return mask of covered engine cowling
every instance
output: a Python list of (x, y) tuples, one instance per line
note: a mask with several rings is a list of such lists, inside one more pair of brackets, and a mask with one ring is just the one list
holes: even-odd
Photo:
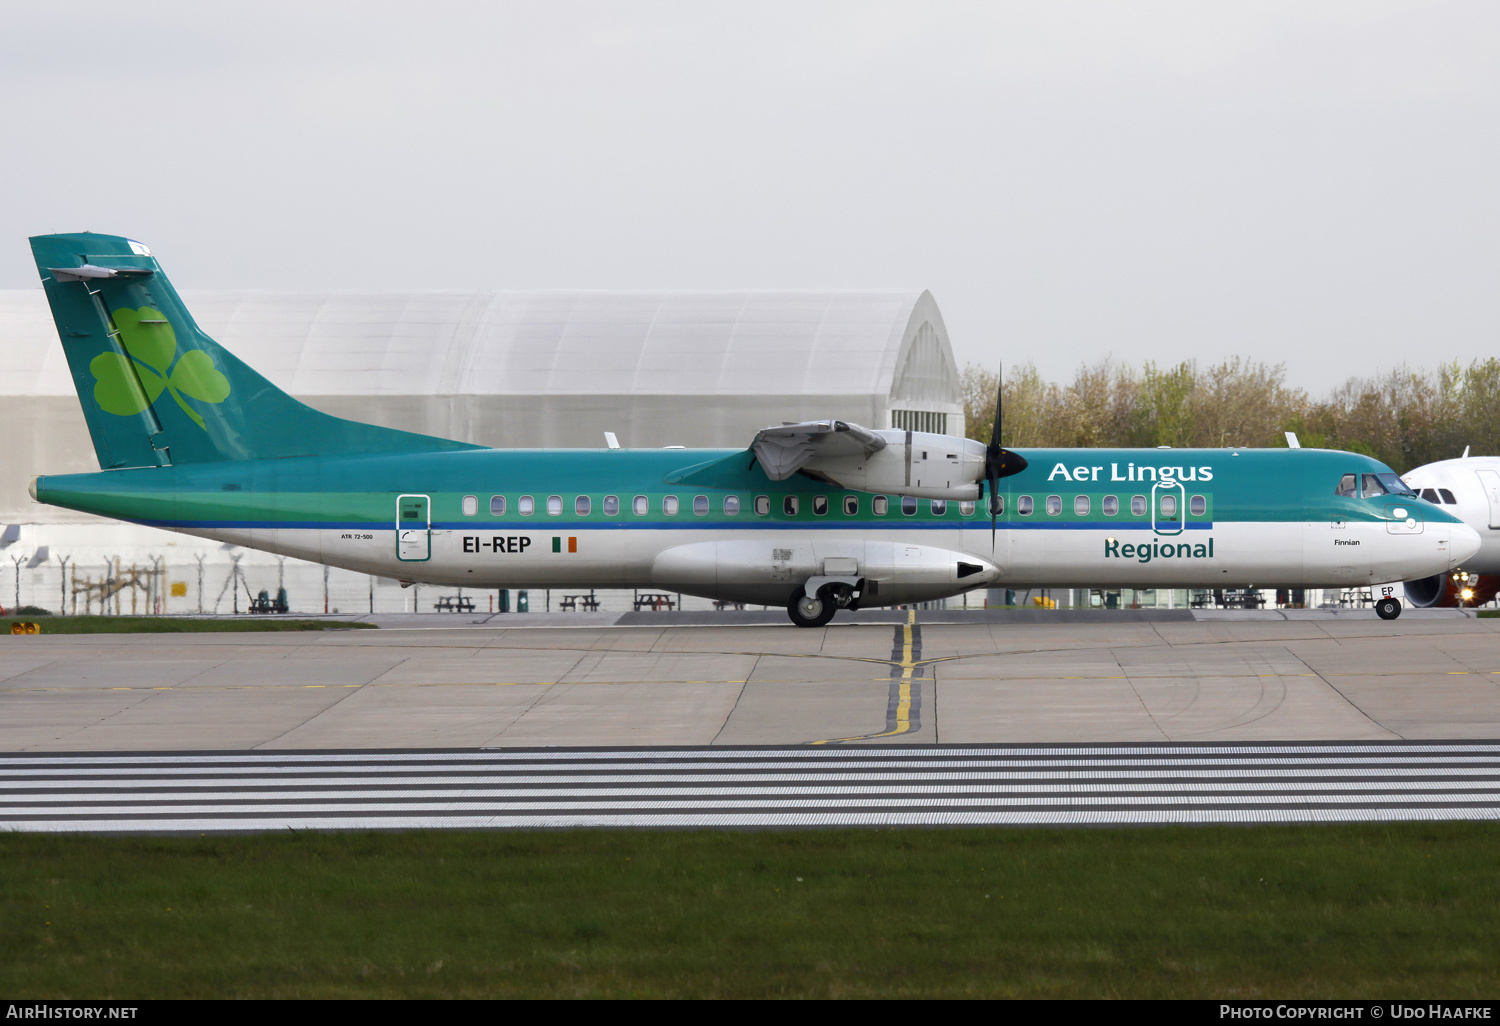
[[(1406, 582), (1404, 587), (1408, 604), (1415, 608), (1445, 608), (1478, 606), (1490, 601), (1500, 592), (1500, 576), (1490, 575), (1468, 575), (1468, 581), (1464, 580), (1461, 573), (1456, 572)], [(1467, 599), (1462, 595), (1466, 588), (1472, 593)]]

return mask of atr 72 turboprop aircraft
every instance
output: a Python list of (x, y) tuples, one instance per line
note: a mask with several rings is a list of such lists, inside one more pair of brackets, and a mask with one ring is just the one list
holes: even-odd
[[(30, 493), (41, 502), (411, 582), (478, 587), (654, 587), (725, 600), (784, 605), (797, 626), (825, 625), (838, 609), (928, 601), (987, 586), (1362, 587), (1444, 573), (1476, 553), (1477, 534), (1447, 512), (1411, 493), (1389, 468), (1361, 455), (1321, 450), (1004, 450), (998, 415), (990, 445), (948, 435), (866, 428), (835, 420), (766, 428), (741, 450), (500, 450), (345, 420), (313, 410), (284, 393), (200, 331), (146, 245), (120, 237), (86, 233), (35, 237), (32, 246), (102, 471), (35, 479)], [(1379, 611), (1389, 619), (1401, 610), (1387, 587)]]

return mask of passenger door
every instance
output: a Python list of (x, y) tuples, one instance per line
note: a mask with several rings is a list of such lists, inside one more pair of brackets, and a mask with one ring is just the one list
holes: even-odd
[(430, 501), (427, 495), (406, 494), (398, 496), (396, 528), (397, 546), (397, 557), (399, 561), (413, 562), (428, 561), (430, 557)]
[(1494, 529), (1500, 529), (1500, 474), (1493, 470), (1477, 470), (1476, 473), (1483, 488), (1489, 504), (1489, 528)]

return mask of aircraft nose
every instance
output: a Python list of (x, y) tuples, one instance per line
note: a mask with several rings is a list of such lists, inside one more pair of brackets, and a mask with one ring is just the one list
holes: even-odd
[(1465, 524), (1457, 523), (1450, 525), (1450, 569), (1460, 566), (1478, 553), (1481, 543), (1481, 537), (1477, 531)]

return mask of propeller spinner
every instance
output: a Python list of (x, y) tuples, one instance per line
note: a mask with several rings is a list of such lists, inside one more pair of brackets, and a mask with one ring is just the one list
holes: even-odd
[(1000, 445), (1002, 418), (1003, 384), (1001, 377), (1002, 371), (997, 377), (997, 397), (991, 439), (986, 448), (984, 471), (989, 497), (989, 509), (992, 521), (992, 551), (995, 543), (997, 517), (1000, 511), (1000, 501), (998, 493), (998, 483), (1001, 478), (1011, 476), (1025, 470), (1028, 464), (1024, 458)]

